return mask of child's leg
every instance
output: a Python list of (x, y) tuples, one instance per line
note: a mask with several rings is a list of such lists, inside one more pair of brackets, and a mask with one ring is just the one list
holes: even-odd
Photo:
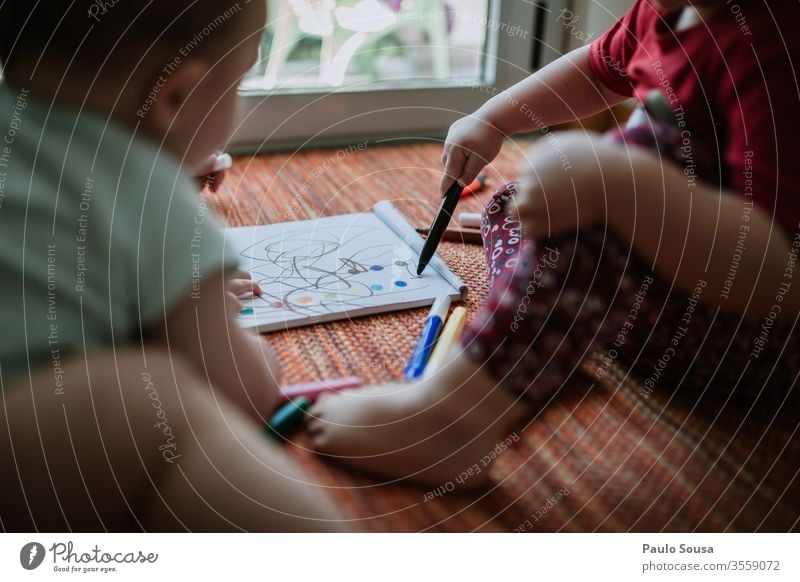
[[(570, 315), (579, 304), (575, 289), (564, 289), (570, 264), (581, 273), (571, 284), (580, 289), (600, 262), (572, 240), (563, 243), (563, 257), (549, 250), (544, 253), (545, 265), (537, 270), (533, 244), (521, 242), (518, 220), (505, 214), (514, 189), (513, 184), (500, 190), (488, 204), (482, 225), (492, 291), (485, 307), (471, 323), (463, 347), (452, 355), (449, 364), (433, 377), (414, 384), (386, 386), (322, 398), (312, 410), (312, 438), (317, 449), (355, 467), (391, 477), (407, 477), (433, 485), (448, 482), (491, 452), (531, 410), (530, 403), (545, 400), (566, 378), (588, 348), (577, 341), (568, 349), (554, 339), (570, 331)], [(586, 303), (582, 315), (602, 313), (600, 301), (592, 296)], [(533, 382), (537, 389), (521, 388), (515, 379), (518, 374)], [(485, 470), (477, 477), (471, 476), (467, 485), (479, 485), (486, 477)], [(591, 340), (588, 326), (583, 325), (575, 335)], [(534, 281), (537, 292), (526, 298), (524, 292)], [(607, 273), (598, 278), (606, 288), (612, 278)], [(545, 323), (556, 328), (538, 336)], [(562, 360), (553, 361), (556, 351)], [(558, 297), (566, 291), (567, 301)]]
[[(529, 409), (511, 392), (498, 385), (481, 367), (458, 351), (434, 376), (411, 384), (395, 384), (349, 391), (321, 397), (311, 410), (310, 428), (313, 445), (322, 454), (357, 469), (394, 479), (408, 479), (432, 486), (438, 486), (453, 480), (494, 450), (529, 413)], [(488, 477), (485, 464), (476, 472), (472, 472), (463, 486), (468, 489), (482, 485)]]
[[(312, 410), (311, 430), (314, 444), (318, 450), (357, 468), (392, 477), (409, 477), (418, 482), (438, 485), (459, 476), (465, 466), (482, 458), (507, 436), (511, 427), (528, 414), (528, 407), (521, 403), (519, 397), (504, 389), (487, 374), (481, 363), (468, 360), (460, 349), (451, 355), (451, 360), (433, 377), (414, 384), (391, 385), (359, 390), (322, 398)], [(523, 246), (518, 219), (506, 215), (506, 206), (515, 193), (515, 183), (500, 188), (487, 206), (483, 218), (482, 228), (490, 286), (500, 274), (514, 271), (518, 253)], [(487, 480), (486, 470), (470, 476), (468, 487), (478, 486)]]
[(487, 271), (489, 287), (493, 287), (498, 276), (507, 271), (512, 271), (517, 267), (520, 251), (531, 243), (522, 238), (520, 221), (515, 214), (508, 211), (510, 202), (516, 193), (517, 184), (513, 182), (502, 186), (494, 195), (484, 210), (481, 227), (483, 242), (487, 263)]
[(6, 468), (0, 495), (0, 517), (5, 530), (225, 530), (337, 530), (336, 513), (325, 503), (323, 494), (307, 486), (280, 450), (253, 423), (223, 397), (217, 394), (193, 371), (161, 350), (149, 350), (145, 367), (141, 350), (125, 350), (115, 353), (99, 353), (69, 361), (64, 367), (64, 393), (55, 394), (52, 370), (46, 366), (27, 381), (5, 387), (0, 425), (0, 464)]
[(613, 339), (614, 331), (624, 327), (630, 301), (643, 283), (648, 282), (649, 293), (646, 304), (639, 306), (639, 312), (666, 297), (665, 288), (625, 245), (597, 228), (585, 230), (540, 243), (523, 245), (512, 265), (497, 272), (487, 300), (465, 330), (461, 341), (468, 358), (483, 363), (489, 374), (515, 393), (537, 402), (548, 399), (579, 367), (582, 361), (596, 347)]

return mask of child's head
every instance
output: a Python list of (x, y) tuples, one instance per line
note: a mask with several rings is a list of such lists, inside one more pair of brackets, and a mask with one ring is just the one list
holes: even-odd
[(5, 77), (14, 84), (60, 101), (105, 111), (127, 125), (140, 124), (142, 130), (156, 140), (161, 140), (188, 165), (196, 165), (228, 137), (235, 113), (236, 89), (241, 78), (254, 62), (266, 16), (264, 0), (69, 0), (47, 2), (24, 0), (5, 0), (0, 6), (0, 59)]

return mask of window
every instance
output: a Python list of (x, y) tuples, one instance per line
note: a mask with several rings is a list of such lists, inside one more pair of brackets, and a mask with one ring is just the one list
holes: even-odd
[(389, 137), (417, 138), (443, 135), (454, 120), (477, 109), (487, 99), (561, 53), (563, 27), (556, 23), (558, 11), (567, 5), (566, 0), (537, 2), (488, 0), (268, 0), (268, 23), (261, 47), (261, 59), (242, 83), (243, 106), (234, 138), (234, 149), (252, 150), (331, 144)]

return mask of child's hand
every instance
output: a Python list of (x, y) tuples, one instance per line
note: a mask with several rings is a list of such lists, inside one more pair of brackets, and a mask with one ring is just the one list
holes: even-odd
[(603, 165), (604, 153), (615, 146), (580, 132), (566, 132), (557, 134), (553, 143), (543, 138), (531, 149), (521, 175), (515, 203), (525, 235), (533, 239), (548, 238), (603, 221), (603, 197), (605, 192), (613, 192), (618, 169), (611, 165)]
[(218, 169), (218, 162), (219, 156), (215, 154), (207, 158), (195, 172), (195, 178), (201, 190), (203, 190), (207, 187), (212, 192), (216, 192), (224, 181), (227, 172), (227, 168)]
[[(240, 298), (242, 295), (251, 294), (254, 296), (262, 296), (262, 291), (259, 285), (253, 281), (250, 273), (246, 271), (240, 270), (235, 273), (233, 278), (228, 281), (227, 290), (227, 307), (229, 312), (233, 315), (237, 314), (241, 311), (243, 304)], [(274, 391), (277, 391), (281, 372), (281, 365), (272, 347), (266, 342), (259, 341), (257, 345), (266, 364), (270, 375), (271, 382), (274, 383)]]
[(234, 301), (238, 309), (241, 309), (242, 305), (239, 297), (245, 294), (251, 294), (254, 296), (261, 296), (262, 291), (259, 285), (253, 281), (250, 272), (240, 270), (235, 273), (233, 277), (228, 283), (228, 293)]
[(452, 185), (455, 179), (463, 186), (471, 184), (486, 165), (493, 161), (500, 151), (505, 136), (494, 125), (488, 118), (477, 113), (459, 120), (452, 125), (446, 138), (442, 160), (444, 171), (440, 186), (440, 193), (444, 194)]

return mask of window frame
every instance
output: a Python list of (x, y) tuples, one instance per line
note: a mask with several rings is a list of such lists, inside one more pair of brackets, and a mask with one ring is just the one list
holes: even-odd
[(240, 105), (233, 135), (228, 145), (230, 152), (243, 153), (334, 146), (351, 143), (404, 139), (441, 138), (455, 120), (474, 111), (491, 96), (514, 84), (562, 54), (566, 36), (563, 25), (557, 21), (560, 10), (568, 8), (568, 0), (503, 1), (490, 0), (488, 22), (521, 26), (528, 34), (508, 34), (498, 26), (487, 26), (487, 40), (483, 82), (458, 84), (448, 81), (410, 88), (384, 87), (345, 87), (322, 91), (244, 93), (240, 95)]

